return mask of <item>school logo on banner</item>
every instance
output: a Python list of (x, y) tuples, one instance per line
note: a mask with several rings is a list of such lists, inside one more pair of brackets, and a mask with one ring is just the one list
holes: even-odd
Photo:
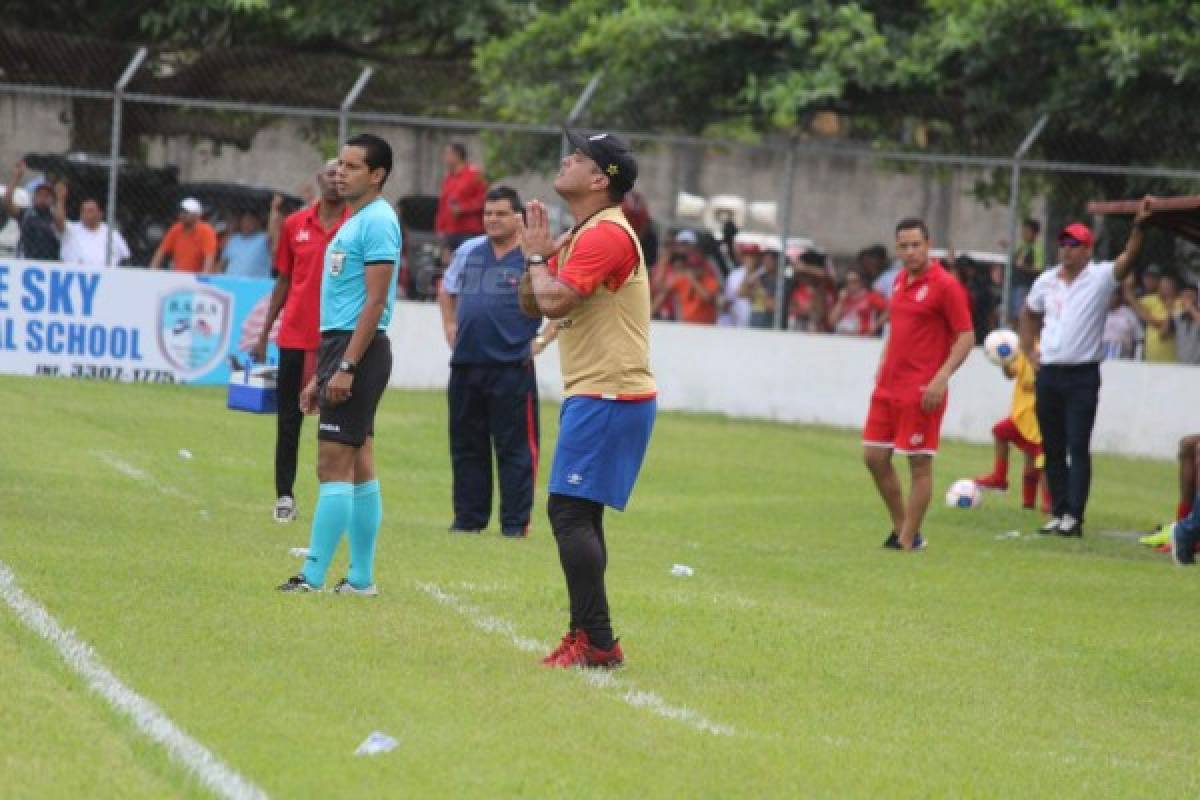
[(221, 361), (227, 350), (232, 320), (233, 298), (229, 293), (211, 286), (196, 286), (173, 291), (162, 296), (158, 308), (158, 342), (162, 355), (171, 366), (188, 376), (208, 372)]

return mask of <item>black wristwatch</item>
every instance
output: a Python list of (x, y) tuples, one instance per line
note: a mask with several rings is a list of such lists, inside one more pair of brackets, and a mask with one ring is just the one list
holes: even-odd
[(337, 371), (353, 375), (355, 373), (356, 367), (355, 363), (348, 360), (341, 360)]

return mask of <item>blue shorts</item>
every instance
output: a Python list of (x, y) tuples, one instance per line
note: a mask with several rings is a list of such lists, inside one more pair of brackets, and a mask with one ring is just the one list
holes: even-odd
[(629, 500), (647, 449), (656, 413), (656, 400), (623, 401), (576, 396), (565, 399), (561, 409), (559, 434), (548, 487), (549, 493), (585, 498), (623, 511)]

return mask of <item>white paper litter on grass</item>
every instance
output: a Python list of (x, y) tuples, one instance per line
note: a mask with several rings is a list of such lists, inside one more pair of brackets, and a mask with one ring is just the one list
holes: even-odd
[(388, 752), (398, 747), (399, 743), (396, 739), (380, 731), (374, 731), (363, 741), (355, 751), (355, 755), (373, 755)]
[(673, 576), (684, 577), (689, 577), (694, 575), (694, 570), (692, 567), (682, 564), (674, 564), (671, 569), (671, 573)]
[(190, 450), (181, 448), (178, 452), (178, 454), (182, 459), (186, 460), (190, 460), (194, 457)]
[(289, 553), (291, 556), (298, 557), (307, 558), (310, 552), (309, 548), (303, 547), (293, 547), (289, 549)]

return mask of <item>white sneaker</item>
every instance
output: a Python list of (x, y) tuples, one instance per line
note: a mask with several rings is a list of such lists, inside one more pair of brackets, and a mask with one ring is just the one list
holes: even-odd
[(296, 520), (297, 516), (295, 500), (291, 497), (286, 495), (278, 498), (274, 507), (273, 516), (274, 520), (279, 523), (287, 523)]
[(1059, 530), (1062, 524), (1062, 520), (1058, 517), (1053, 516), (1037, 530), (1039, 534), (1056, 534)]
[(375, 583), (364, 588), (359, 589), (350, 584), (348, 579), (342, 579), (334, 589), (334, 593), (371, 597), (376, 597), (379, 593)]

